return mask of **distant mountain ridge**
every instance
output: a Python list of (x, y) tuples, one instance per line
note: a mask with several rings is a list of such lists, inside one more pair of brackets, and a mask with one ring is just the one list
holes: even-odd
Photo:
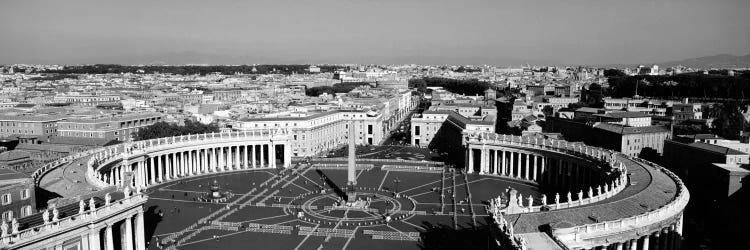
[(693, 58), (680, 60), (653, 63), (631, 64), (612, 64), (600, 65), (598, 66), (617, 68), (626, 68), (624, 67), (632, 68), (641, 65), (649, 66), (655, 64), (662, 68), (677, 66), (683, 66), (698, 69), (727, 68), (729, 69), (734, 68), (750, 68), (750, 55), (738, 56), (727, 54), (719, 54), (717, 55)]
[(729, 54), (718, 54), (718, 55), (694, 58), (682, 60), (657, 63), (660, 67), (669, 67), (681, 65), (686, 67), (707, 69), (714, 68), (750, 68), (750, 55), (738, 56), (733, 55)]

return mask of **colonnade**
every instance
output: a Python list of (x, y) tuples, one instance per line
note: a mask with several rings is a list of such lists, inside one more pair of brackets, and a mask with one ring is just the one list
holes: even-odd
[(495, 175), (536, 182), (545, 186), (572, 190), (576, 190), (596, 184), (600, 182), (600, 175), (599, 171), (591, 167), (592, 164), (585, 165), (586, 161), (576, 160), (578, 161), (566, 160), (562, 157), (551, 157), (520, 149), (486, 145), (469, 145), (467, 152), (466, 170), (468, 174), (477, 171), (481, 174)]
[(579, 248), (581, 249), (604, 250), (677, 250), (681, 249), (682, 241), (682, 231), (681, 220), (677, 222), (647, 234), (642, 235), (637, 238), (627, 240), (618, 242), (614, 242), (591, 248)]
[(132, 187), (145, 187), (179, 178), (203, 174), (237, 170), (263, 168), (276, 168), (279, 160), (282, 166), (288, 166), (291, 162), (291, 149), (287, 142), (276, 144), (271, 142), (245, 145), (234, 145), (199, 148), (189, 148), (179, 151), (165, 150), (154, 153), (137, 156), (131, 156), (124, 152), (121, 163), (99, 171), (97, 178), (110, 185), (128, 185)]
[[(129, 210), (136, 213), (130, 213), (120, 216), (113, 217), (102, 223), (93, 223), (80, 235), (81, 239), (79, 249), (90, 250), (113, 250), (117, 249), (130, 250), (146, 250), (144, 216), (144, 212), (142, 206), (139, 206), (137, 210)], [(62, 249), (63, 242), (49, 244), (47, 249)], [(119, 248), (116, 244), (115, 237), (119, 237)], [(115, 228), (119, 231), (119, 235), (115, 235)]]

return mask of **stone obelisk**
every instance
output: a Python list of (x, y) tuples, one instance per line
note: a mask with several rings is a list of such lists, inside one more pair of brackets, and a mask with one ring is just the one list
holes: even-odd
[(348, 143), (348, 150), (347, 183), (347, 200), (352, 201), (356, 199), (355, 189), (356, 183), (356, 172), (355, 165), (356, 167), (355, 156), (356, 152), (355, 147), (356, 142), (355, 140), (356, 136), (356, 131), (355, 127), (354, 122), (349, 122)]

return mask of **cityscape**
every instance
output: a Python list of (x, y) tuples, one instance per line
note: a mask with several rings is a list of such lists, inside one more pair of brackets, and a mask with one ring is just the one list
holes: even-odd
[(541, 1), (532, 3), (421, 1), (323, 1), (312, 3), (251, 1), (106, 3), (95, 1), (7, 1), (0, 8), (0, 134), (0, 249), (131, 250), (162, 249), (441, 249), (557, 250), (743, 249), (750, 200), (750, 88), (750, 21), (742, 10), (750, 9), (750, 1), (648, 1), (600, 3)]

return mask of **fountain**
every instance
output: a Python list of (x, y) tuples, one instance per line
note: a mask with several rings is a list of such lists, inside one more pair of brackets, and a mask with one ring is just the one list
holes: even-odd
[(220, 185), (217, 180), (215, 180), (211, 183), (210, 187), (210, 191), (201, 195), (198, 199), (204, 202), (221, 203), (225, 202), (234, 195), (230, 192), (222, 192), (221, 189)]

